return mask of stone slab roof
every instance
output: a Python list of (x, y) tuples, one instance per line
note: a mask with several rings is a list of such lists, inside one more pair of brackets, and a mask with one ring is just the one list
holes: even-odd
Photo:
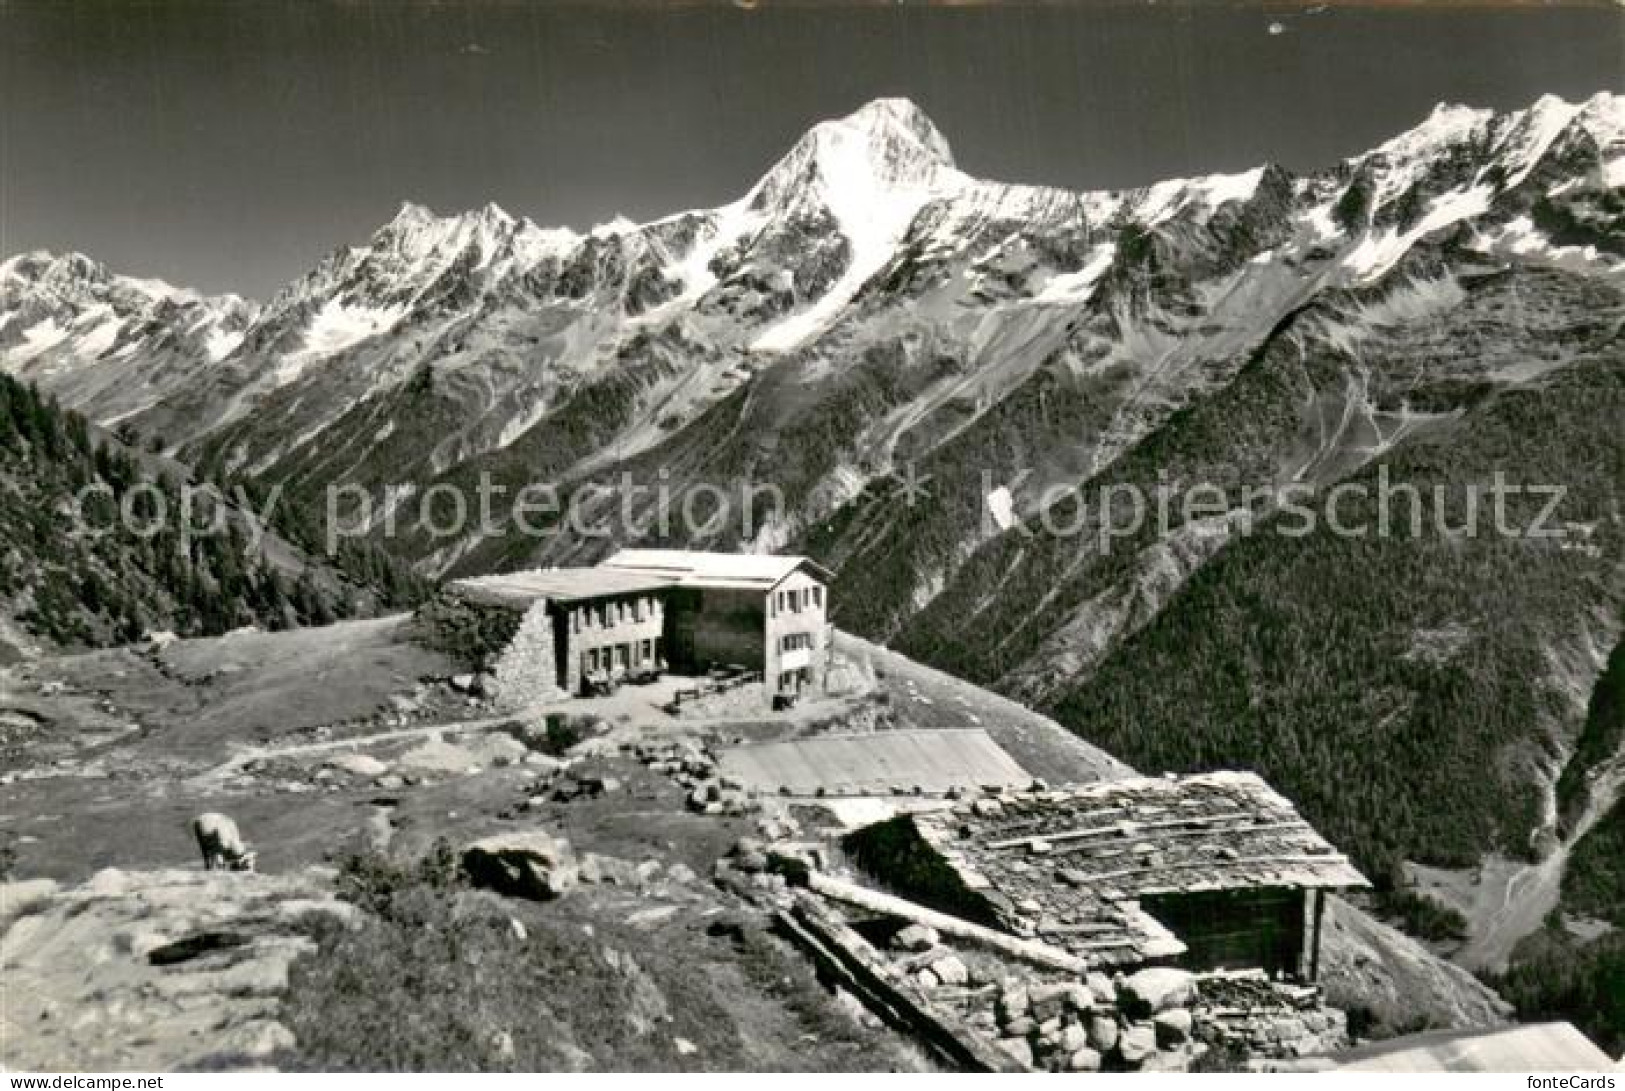
[(988, 796), (947, 809), (910, 816), (921, 836), (956, 870), (966, 887), (986, 898), (1006, 926), (1106, 962), (1131, 962), (1178, 953), (1184, 947), (1158, 922), (1140, 909), (1140, 900), (1153, 895), (1264, 888), (1344, 888), (1370, 885), (1356, 869), (1301, 818), (1291, 804), (1253, 773), (1225, 772), (1184, 777), (1134, 778), (1047, 791)]

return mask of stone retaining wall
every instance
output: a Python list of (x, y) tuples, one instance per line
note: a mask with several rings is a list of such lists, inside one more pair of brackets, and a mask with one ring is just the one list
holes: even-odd
[(546, 600), (539, 600), (526, 611), (508, 643), (492, 664), (492, 697), (501, 708), (514, 709), (561, 699), (568, 695), (558, 682), (554, 629)]

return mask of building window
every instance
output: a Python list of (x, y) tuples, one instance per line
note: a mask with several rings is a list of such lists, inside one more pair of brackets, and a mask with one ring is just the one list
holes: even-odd
[(781, 639), (781, 650), (787, 652), (812, 648), (812, 636), (807, 633), (792, 633), (784, 635)]
[(814, 607), (818, 609), (823, 609), (823, 590), (821, 586), (815, 585), (811, 590), (812, 598)]
[(653, 661), (653, 641), (650, 639), (643, 639), (640, 645), (640, 661), (643, 663), (649, 663)]

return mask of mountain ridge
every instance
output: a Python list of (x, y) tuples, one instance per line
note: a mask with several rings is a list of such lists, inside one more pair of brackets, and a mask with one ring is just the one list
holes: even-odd
[[(620, 220), (583, 232), (543, 229), (492, 206), (445, 218), (409, 203), (362, 246), (341, 247), (258, 309), (232, 352), (210, 361), (161, 324), (150, 329), (160, 367), (110, 389), (102, 356), (80, 351), (93, 326), (34, 352), (42, 305), (0, 277), (0, 363), (103, 419), (116, 416), (222, 480), (285, 488), (291, 502), (317, 512), (331, 487), (350, 491), (345, 520), (371, 513), (372, 537), (435, 575), (593, 561), (621, 542), (812, 552), (839, 573), (833, 599), (839, 624), (1135, 748), (1146, 766), (1204, 763), (1222, 742), (1226, 685), (1167, 687), (1151, 724), (1127, 725), (1120, 700), (1140, 673), (1159, 678), (1169, 633), (1197, 623), (1215, 595), (1243, 657), (1268, 654), (1268, 596), (1234, 603), (1200, 576), (1231, 571), (1246, 588), (1277, 578), (1294, 647), (1312, 647), (1345, 603), (1320, 571), (1240, 533), (1275, 509), (1228, 500), (1221, 511), (1100, 542), (1084, 490), (1303, 485), (1323, 491), (1388, 466), (1460, 488), (1508, 465), (1582, 487), (1587, 538), (1566, 552), (1437, 550), (1425, 542), (1395, 545), (1384, 561), (1403, 585), (1354, 627), (1359, 648), (1436, 657), (1388, 678), (1392, 691), (1376, 704), (1300, 692), (1268, 671), (1225, 673), (1282, 722), (1385, 723), (1416, 747), (1464, 732), (1462, 760), (1492, 770), (1452, 844), (1429, 844), (1443, 813), (1372, 839), (1364, 863), (1533, 849), (1547, 827), (1544, 799), (1575, 757), (1585, 703), (1551, 695), (1593, 684), (1599, 670), (1568, 645), (1612, 647), (1621, 586), (1617, 488), (1593, 464), (1621, 457), (1617, 440), (1588, 433), (1584, 444), (1533, 443), (1513, 425), (1604, 429), (1616, 398), (1625, 298), (1625, 97), (1604, 92), (1577, 104), (1549, 97), (1512, 113), (1442, 105), (1413, 129), (1326, 169), (1297, 175), (1277, 165), (1096, 193), (977, 180), (957, 170), (947, 141), (917, 108), (889, 99), (810, 129), (733, 203), (636, 224)], [(509, 489), (544, 481), (607, 535), (588, 534), (559, 517), (523, 534), (501, 506), (493, 535), (386, 527), (441, 485), (473, 492), (483, 477)], [(648, 487), (667, 483), (677, 502), (762, 481), (785, 499), (766, 521), (660, 530)], [(1424, 767), (1397, 770), (1359, 807), (1315, 792), (1311, 817), (1342, 835), (1425, 786)], [(1454, 718), (1453, 696), (1513, 677), (1528, 720), (1477, 733)], [(1490, 639), (1496, 620), (1456, 608), (1493, 578), (1531, 585), (1510, 639)], [(1247, 740), (1246, 760), (1300, 790), (1327, 765), (1311, 745), (1286, 754)], [(1483, 650), (1476, 664), (1440, 652), (1454, 641)], [(1165, 748), (1187, 722), (1207, 733)], [(1052, 516), (1077, 528), (1070, 536), (1047, 531)], [(1363, 555), (1351, 571), (1383, 576)]]

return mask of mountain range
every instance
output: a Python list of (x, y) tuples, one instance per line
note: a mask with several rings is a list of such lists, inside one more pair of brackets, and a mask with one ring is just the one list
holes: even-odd
[[(363, 244), (341, 247), (263, 304), (118, 275), (82, 255), (24, 254), (0, 264), (0, 366), (105, 425), (118, 425), (218, 483), (248, 483), (311, 511), (338, 485), (354, 518), (366, 493), (374, 540), (434, 577), (596, 559), (624, 541), (808, 552), (832, 568), (836, 623), (1045, 710), (1142, 769), (1258, 768), (1387, 885), (1406, 883), (1406, 867), (1560, 862), (1617, 814), (1621, 740), (1587, 716), (1593, 690), (1625, 627), (1625, 340), (1625, 97), (1603, 93), (1578, 104), (1547, 97), (1513, 113), (1441, 105), (1412, 130), (1326, 169), (1298, 175), (1277, 165), (1096, 193), (978, 180), (957, 169), (946, 138), (913, 103), (888, 98), (812, 128), (735, 203), (638, 224), (617, 220), (585, 232), (544, 228), (495, 207), (444, 217), (410, 203)], [(1466, 516), (1463, 497), (1501, 476), (1521, 486), (1561, 486), (1557, 538), (1470, 537), (1409, 528), (1392, 536), (1264, 533), (1287, 517), (1273, 496), (1289, 483), (1315, 495), (1392, 478), (1439, 491), (1452, 527)], [(443, 484), (474, 489), (482, 477), (508, 490), (546, 481), (590, 518), (485, 534), (386, 525)], [(1199, 486), (1223, 491), (1206, 510), (1104, 536), (1095, 497), (1111, 489), (1182, 493)], [(709, 514), (717, 494), (770, 482), (784, 500), (763, 523), (660, 527), (654, 487)], [(1503, 964), (1519, 930), (1477, 921), (1486, 965)], [(1576, 913), (1625, 921), (1618, 899), (1563, 902)], [(1511, 503), (1527, 524), (1544, 507), (1526, 492)], [(1528, 884), (1541, 908), (1559, 904), (1557, 887)]]

